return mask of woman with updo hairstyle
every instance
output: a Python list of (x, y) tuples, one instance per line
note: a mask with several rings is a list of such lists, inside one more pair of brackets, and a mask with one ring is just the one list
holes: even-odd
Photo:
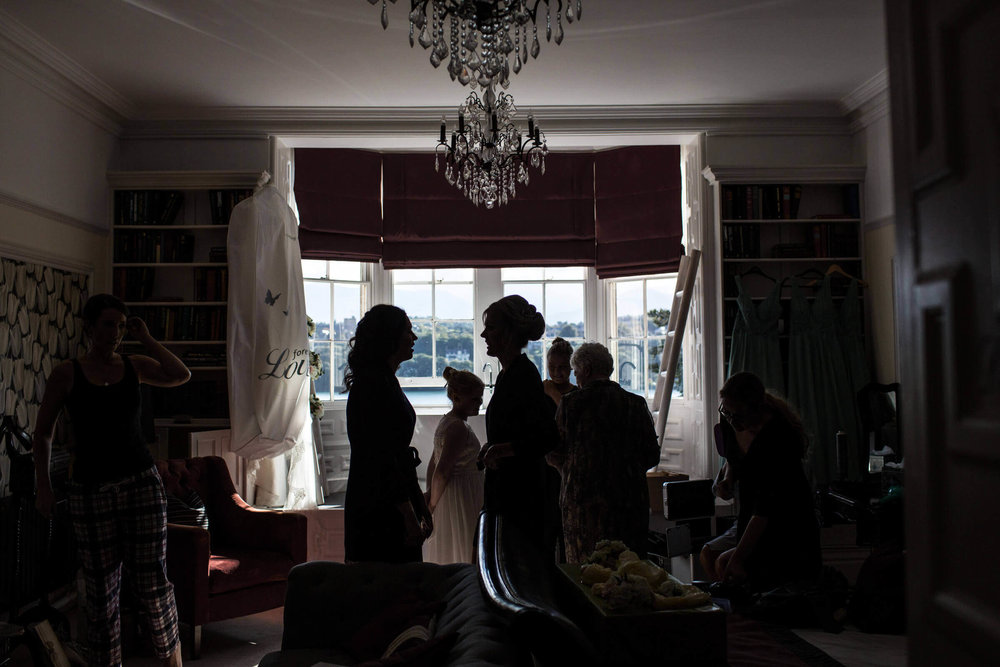
[(417, 478), (416, 469), (420, 462), (415, 448), (410, 446), (415, 424), (415, 414), (394, 373), (400, 364), (413, 357), (413, 345), (416, 340), (409, 318), (403, 310), (391, 305), (380, 304), (371, 308), (359, 322), (355, 334), (351, 339), (344, 382), (349, 393), (346, 410), (347, 430), (350, 443), (351, 459), (345, 502), (345, 548), (347, 561), (418, 562), (422, 560), (421, 545), (432, 531), (432, 520)]
[(816, 582), (821, 570), (820, 531), (813, 504), (813, 494), (803, 468), (806, 440), (801, 421), (788, 403), (767, 391), (759, 378), (752, 373), (742, 372), (729, 377), (720, 391), (720, 412), (725, 455), (732, 483), (736, 483), (739, 512), (737, 527), (737, 546), (718, 555), (711, 578), (735, 584), (743, 584), (758, 591), (793, 582)]
[(572, 344), (560, 337), (556, 337), (552, 342), (546, 354), (546, 363), (549, 379), (543, 380), (543, 389), (558, 407), (563, 395), (578, 388), (569, 381), (572, 370), (570, 362), (573, 352)]
[(553, 553), (558, 534), (552, 519), (559, 515), (544, 456), (557, 442), (554, 418), (555, 405), (545, 394), (537, 367), (523, 352), (529, 341), (540, 339), (545, 330), (544, 317), (520, 295), (509, 295), (491, 304), (485, 311), (483, 337), (487, 345), (486, 355), (497, 358), (501, 366), (486, 413), (487, 442), (481, 450), (480, 459), (485, 466), (485, 508), (502, 516), (507, 523), (546, 558)]
[(427, 475), (428, 490), (426, 495), (429, 509), (434, 517), (435, 530), (424, 546), (424, 561), (443, 564), (459, 562), (473, 563), (475, 537), (478, 515), (483, 505), (483, 474), (476, 464), (481, 444), (468, 422), (468, 418), (479, 414), (484, 388), (484, 382), (472, 372), (446, 367), (443, 373), (452, 409), (442, 417), (435, 431), (433, 453), (428, 464)]

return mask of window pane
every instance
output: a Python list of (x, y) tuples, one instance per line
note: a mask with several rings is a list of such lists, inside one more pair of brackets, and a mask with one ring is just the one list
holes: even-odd
[(473, 282), (474, 269), (438, 269), (434, 272), (436, 281), (455, 282)]
[(394, 283), (409, 282), (423, 282), (428, 283), (432, 281), (433, 273), (431, 269), (398, 269), (392, 271), (392, 275)]
[(348, 340), (353, 336), (356, 329), (357, 323), (361, 316), (361, 286), (357, 284), (341, 284), (334, 284), (334, 339), (344, 341)]
[(430, 320), (415, 320), (411, 318), (414, 334), (418, 337), (414, 347), (414, 354), (413, 358), (401, 364), (396, 374), (399, 377), (429, 377), (433, 375), (432, 354), (433, 350), (432, 327)]
[(548, 377), (544, 362), (543, 345), (542, 341), (530, 341), (525, 351), (528, 357), (536, 366), (542, 378)]
[(619, 337), (635, 337), (643, 335), (643, 281), (631, 281), (618, 283), (615, 290), (616, 294), (616, 332)]
[(336, 342), (332, 344), (333, 350), (333, 371), (330, 381), (334, 398), (346, 399), (346, 395), (342, 393), (345, 388), (343, 381), (347, 366), (347, 357), (349, 350), (348, 342)]
[(331, 318), (330, 307), (330, 283), (325, 283), (306, 281), (304, 285), (305, 304), (307, 315), (312, 318), (316, 326), (316, 332), (314, 338), (318, 340), (329, 339)]
[(433, 316), (431, 289), (430, 285), (398, 285), (394, 286), (394, 305), (403, 309), (412, 320), (416, 318), (429, 318)]
[(473, 326), (471, 322), (437, 322), (436, 356), (434, 373), (435, 377), (441, 377), (446, 366), (450, 366), (459, 370), (465, 370), (474, 372), (473, 363), (473, 349), (474, 345)]
[(547, 284), (545, 288), (546, 297), (545, 302), (546, 335), (550, 337), (561, 336), (565, 338), (574, 337), (585, 337), (584, 326), (584, 287), (582, 283), (568, 283), (564, 284)]
[(473, 286), (469, 284), (448, 284), (442, 285), (438, 284), (435, 289), (435, 314), (438, 319), (473, 319)]
[(670, 279), (647, 280), (647, 307), (649, 335), (664, 335), (669, 320), (676, 280)]
[(684, 355), (682, 350), (678, 357), (672, 395), (675, 397), (683, 396), (684, 391), (683, 386), (683, 379), (684, 375), (683, 370)]
[(665, 339), (652, 337), (648, 339), (648, 364), (647, 379), (647, 396), (651, 398), (655, 395), (655, 390), (661, 362), (661, 358), (664, 352)]
[(302, 260), (302, 268), (303, 278), (327, 278), (327, 262), (322, 260)]
[(543, 308), (543, 285), (539, 283), (533, 284), (504, 284), (504, 296), (515, 294), (521, 295), (531, 304), (540, 310)]
[(362, 265), (360, 262), (338, 261), (329, 261), (329, 278), (333, 280), (356, 281), (360, 281), (362, 277)]
[(543, 280), (545, 276), (545, 269), (536, 267), (521, 267), (517, 268), (501, 268), (501, 281), (532, 280)]
[(622, 388), (633, 393), (644, 395), (643, 369), (644, 365), (643, 358), (643, 341), (634, 339), (622, 339), (617, 342), (617, 351), (616, 366), (618, 370), (618, 381)]
[(544, 269), (544, 276), (546, 279), (559, 280), (584, 280), (586, 276), (586, 269), (583, 267), (557, 267), (553, 268), (548, 268)]
[(310, 348), (319, 354), (322, 362), (323, 374), (314, 381), (315, 391), (318, 397), (322, 400), (330, 400), (330, 383), (333, 376), (330, 360), (330, 346), (328, 342), (323, 342), (311, 341)]

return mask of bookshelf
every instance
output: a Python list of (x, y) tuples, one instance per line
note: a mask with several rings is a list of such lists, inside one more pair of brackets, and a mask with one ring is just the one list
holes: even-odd
[[(175, 426), (183, 430), (228, 427), (228, 401), (226, 347), (228, 280), (226, 249), (229, 216), (234, 206), (252, 193), (260, 172), (212, 172), (109, 172), (108, 179), (111, 190), (112, 229), (110, 246), (111, 280), (109, 291), (125, 301), (132, 313), (144, 318), (153, 336), (186, 362), (193, 375), (185, 386), (165, 391), (152, 387), (147, 397), (154, 422), (159, 429)], [(142, 353), (141, 345), (133, 341), (124, 342), (124, 352)]]
[(713, 190), (719, 295), (721, 375), (726, 377), (734, 324), (739, 314), (735, 276), (741, 276), (744, 288), (756, 304), (768, 296), (776, 281), (782, 284), (779, 297), (782, 313), (779, 323), (779, 342), (787, 382), (787, 370), (791, 285), (798, 281), (808, 301), (821, 283), (824, 274), (831, 272), (831, 289), (835, 303), (841, 303), (850, 281), (843, 273), (863, 280), (862, 224), (863, 220), (862, 187), (865, 168), (850, 166), (796, 168), (706, 168), (703, 173)]

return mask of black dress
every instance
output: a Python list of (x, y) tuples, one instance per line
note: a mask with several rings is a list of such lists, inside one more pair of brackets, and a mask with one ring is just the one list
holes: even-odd
[(415, 423), (415, 413), (393, 373), (387, 368), (384, 372), (367, 370), (356, 374), (349, 394), (346, 411), (351, 460), (345, 502), (345, 548), (347, 561), (416, 562), (422, 561), (420, 546), (406, 546), (405, 541), (405, 526), (398, 505), (408, 500), (417, 508), (424, 503), (416, 474), (417, 458), (415, 449), (410, 447)]
[(752, 516), (767, 517), (767, 526), (753, 552), (746, 561), (749, 586), (761, 589), (795, 581), (815, 581), (821, 571), (819, 524), (814, 508), (811, 488), (804, 471), (799, 438), (789, 424), (778, 416), (770, 420), (755, 437), (743, 459), (734, 458), (739, 504), (738, 535), (741, 539)]
[(537, 367), (523, 354), (499, 374), (486, 413), (487, 442), (491, 444), (511, 442), (514, 456), (501, 459), (496, 470), (487, 469), (485, 476), (485, 509), (502, 514), (505, 521), (514, 524), (528, 543), (535, 545), (544, 554), (553, 553), (556, 529), (552, 518), (558, 516), (558, 508), (548, 475), (548, 466), (544, 457), (557, 443), (558, 436), (554, 419), (555, 405), (545, 394)]

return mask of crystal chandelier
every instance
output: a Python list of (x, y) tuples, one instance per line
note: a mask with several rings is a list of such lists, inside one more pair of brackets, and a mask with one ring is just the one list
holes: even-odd
[(445, 122), (442, 118), (439, 141), (435, 149), (435, 169), (440, 172), (440, 163), (443, 158), (445, 178), (476, 205), (484, 204), (490, 210), (497, 204), (503, 205), (515, 196), (517, 183), (527, 185), (530, 179), (529, 168), (539, 169), (541, 174), (545, 174), (545, 158), (548, 152), (544, 135), (529, 114), (527, 136), (523, 138), (512, 120), (517, 112), (512, 96), (502, 92), (497, 97), (489, 86), (481, 98), (474, 91), (459, 108), (458, 123), (448, 142)]
[[(447, 59), (447, 69), (452, 79), (474, 88), (477, 84), (485, 90), (498, 84), (505, 89), (509, 84), (510, 69), (517, 75), (528, 61), (528, 57), (537, 58), (540, 51), (538, 32), (538, 6), (544, 2), (545, 39), (561, 44), (563, 37), (562, 17), (564, 4), (566, 21), (570, 23), (581, 18), (582, 0), (513, 0), (410, 0), (409, 29), (410, 47), (414, 45), (414, 34), (418, 33), (417, 40), (424, 49), (430, 48), (430, 62), (436, 68)], [(382, 0), (381, 23), (384, 29), (388, 26), (387, 0)], [(445, 22), (449, 24), (449, 37), (445, 38)], [(373, 6), (380, 0), (368, 0)]]

